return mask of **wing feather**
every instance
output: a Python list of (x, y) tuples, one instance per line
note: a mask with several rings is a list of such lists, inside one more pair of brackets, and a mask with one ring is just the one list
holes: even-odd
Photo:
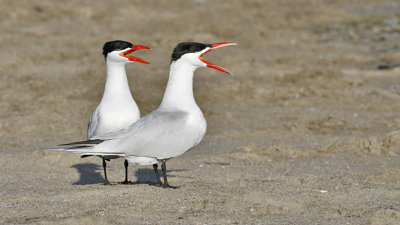
[(188, 124), (189, 114), (185, 112), (181, 111), (166, 112), (160, 110), (156, 110), (130, 126), (124, 130), (100, 136), (94, 136), (93, 139), (107, 140), (98, 146), (100, 151), (106, 151), (106, 149), (115, 149), (115, 151), (124, 152), (128, 156), (166, 158), (170, 158), (182, 154), (189, 149), (195, 144), (193, 140), (198, 136)]
[(99, 119), (100, 117), (99, 113), (100, 111), (98, 106), (92, 113), (90, 117), (88, 125), (87, 138), (90, 139), (91, 139), (92, 136), (94, 136), (94, 133), (99, 123)]

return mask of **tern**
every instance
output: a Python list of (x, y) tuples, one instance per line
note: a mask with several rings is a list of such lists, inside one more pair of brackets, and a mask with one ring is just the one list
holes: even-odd
[[(132, 62), (137, 62), (149, 64), (147, 61), (132, 55), (133, 52), (140, 49), (149, 49), (148, 47), (140, 45), (134, 45), (129, 42), (118, 40), (106, 42), (103, 47), (103, 53), (106, 63), (106, 82), (103, 96), (101, 101), (95, 110), (91, 114), (88, 125), (87, 138), (90, 141), (94, 136), (103, 135), (112, 132), (118, 131), (128, 127), (139, 119), (140, 119), (140, 112), (138, 107), (131, 94), (128, 82), (125, 68), (125, 64)], [(97, 154), (102, 158), (103, 162), (104, 175), (105, 179), (105, 184), (110, 184), (107, 178), (106, 167), (106, 161), (120, 157), (117, 155), (107, 155)], [(125, 159), (125, 179), (123, 184), (128, 184), (128, 161)], [(91, 155), (82, 155), (83, 158)]]
[[(206, 121), (202, 112), (195, 101), (193, 93), (193, 77), (196, 69), (202, 67), (210, 67), (226, 73), (231, 74), (228, 70), (204, 60), (203, 55), (215, 49), (236, 44), (228, 42), (210, 44), (206, 44), (194, 42), (184, 42), (178, 44), (174, 49), (171, 58), (169, 79), (167, 85), (164, 96), (160, 105), (157, 109), (144, 117), (138, 120), (124, 130), (109, 133), (102, 135), (93, 135), (90, 140), (65, 144), (47, 150), (61, 150), (73, 152), (85, 155), (97, 155), (117, 157), (124, 157), (130, 164), (149, 165), (153, 166), (159, 186), (166, 188), (170, 187), (175, 188), (168, 184), (166, 170), (166, 161), (170, 159), (181, 155), (199, 144), (202, 140), (206, 132)], [(160, 161), (164, 180), (162, 184), (157, 168)]]

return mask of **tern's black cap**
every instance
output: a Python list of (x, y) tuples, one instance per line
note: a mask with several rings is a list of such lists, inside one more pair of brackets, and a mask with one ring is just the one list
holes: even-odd
[(178, 60), (181, 56), (187, 53), (190, 53), (199, 52), (203, 50), (207, 47), (211, 47), (211, 45), (210, 44), (206, 44), (194, 42), (181, 42), (183, 43), (179, 43), (174, 49), (171, 58), (171, 63), (174, 61)]
[(108, 53), (113, 52), (111, 51), (115, 51), (122, 50), (128, 48), (132, 48), (133, 44), (129, 42), (118, 40), (113, 40), (115, 41), (110, 41), (105, 43), (103, 47), (103, 51), (102, 53), (106, 59)]

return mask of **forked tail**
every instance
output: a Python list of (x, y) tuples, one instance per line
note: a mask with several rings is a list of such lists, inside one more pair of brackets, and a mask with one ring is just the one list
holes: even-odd
[(75, 153), (80, 154), (84, 157), (91, 156), (108, 156), (106, 155), (113, 156), (118, 156), (122, 157), (126, 155), (124, 153), (114, 152), (108, 152), (98, 151), (95, 147), (99, 144), (103, 142), (104, 142), (104, 140), (100, 140), (96, 139), (98, 140), (91, 140), (75, 142), (65, 144), (61, 144), (55, 147), (46, 148), (42, 148), (42, 150), (64, 151), (72, 152)]

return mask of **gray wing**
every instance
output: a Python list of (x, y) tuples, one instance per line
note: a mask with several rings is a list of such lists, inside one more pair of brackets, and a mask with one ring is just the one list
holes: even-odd
[[(159, 130), (165, 127), (169, 128), (177, 125), (180, 126), (175, 122), (181, 121), (187, 116), (187, 112), (165, 112), (160, 110), (156, 110), (151, 113), (140, 119), (128, 127), (124, 129), (115, 132), (111, 132), (101, 135), (92, 136), (91, 135), (92, 139), (107, 140), (117, 139), (132, 135), (132, 133), (141, 132), (152, 130)], [(147, 133), (149, 132), (144, 132)]]
[(98, 125), (100, 116), (99, 113), (99, 108), (97, 107), (92, 113), (89, 120), (87, 134), (87, 139), (92, 139), (90, 138), (94, 136), (94, 133)]
[(191, 128), (187, 129), (188, 115), (186, 112), (170, 112), (154, 111), (154, 112), (144, 117), (133, 124), (127, 129), (117, 132), (110, 133), (106, 135), (92, 137), (94, 139), (109, 140), (100, 145), (103, 152), (107, 149), (113, 149), (116, 151), (124, 152), (128, 155), (149, 157), (166, 158), (170, 158), (177, 154), (177, 151), (182, 153), (194, 145), (194, 141), (187, 136), (193, 136), (191, 133)]
[(117, 131), (113, 132), (109, 132), (105, 134), (95, 135), (97, 136), (91, 136), (92, 139), (105, 140), (110, 140), (115, 139), (122, 138), (128, 135), (130, 135), (131, 131), (135, 130), (139, 130), (143, 128), (145, 125), (146, 127), (150, 120), (151, 121), (157, 120), (157, 118), (160, 118), (160, 114), (164, 114), (165, 113), (160, 113), (156, 110), (142, 118), (137, 121), (128, 127), (124, 129)]

